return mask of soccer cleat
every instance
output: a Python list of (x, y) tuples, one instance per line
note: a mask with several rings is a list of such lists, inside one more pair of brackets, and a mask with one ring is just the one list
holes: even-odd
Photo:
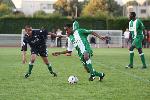
[(25, 78), (27, 78), (31, 75), (28, 73), (27, 73), (25, 74)]
[(89, 78), (89, 81), (92, 81), (96, 78), (95, 77), (91, 75)]
[(133, 68), (133, 66), (134, 65), (130, 64), (125, 67), (126, 68)]
[(57, 77), (57, 74), (54, 72), (49, 72), (55, 77)]
[(104, 73), (101, 74), (103, 75), (99, 77), (99, 81), (102, 81), (105, 75)]
[(147, 67), (148, 66), (144, 65), (143, 64), (142, 69), (146, 69)]

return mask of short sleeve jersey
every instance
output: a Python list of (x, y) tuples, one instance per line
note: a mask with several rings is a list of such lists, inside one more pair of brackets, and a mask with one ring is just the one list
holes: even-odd
[(139, 19), (134, 20), (136, 21), (131, 20), (129, 23), (129, 30), (131, 35), (133, 39), (140, 37), (143, 37), (144, 36), (143, 33), (144, 26), (141, 20)]
[[(88, 52), (90, 55), (91, 57), (93, 54), (93, 52), (87, 39), (88, 35), (92, 33), (92, 31), (90, 30), (82, 29), (78, 29), (74, 32), (75, 33), (69, 36), (70, 40), (71, 43), (72, 41), (73, 46), (67, 46), (69, 47), (75, 47), (77, 51), (80, 58), (82, 57), (84, 52)], [(71, 49), (73, 48), (69, 48)]]
[(27, 44), (29, 44), (32, 50), (33, 49), (39, 49), (46, 48), (46, 42), (48, 33), (47, 30), (32, 30), (32, 36), (30, 36), (26, 34), (23, 39), (23, 42), (22, 51), (26, 51), (27, 49)]

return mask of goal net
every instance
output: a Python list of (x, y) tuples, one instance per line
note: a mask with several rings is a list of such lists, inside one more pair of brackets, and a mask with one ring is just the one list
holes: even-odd
[(101, 47), (122, 47), (122, 30), (92, 30), (95, 32), (98, 34), (99, 34), (106, 37), (106, 40), (102, 40), (96, 37), (95, 37), (92, 35), (89, 36), (88, 39), (92, 47), (100, 48)]

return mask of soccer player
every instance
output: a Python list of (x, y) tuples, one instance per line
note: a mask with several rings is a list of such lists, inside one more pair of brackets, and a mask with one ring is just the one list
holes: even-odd
[[(68, 49), (67, 47), (68, 53), (66, 53), (66, 56), (71, 56), (73, 49), (73, 45), (69, 37), (67, 39), (67, 45)], [(78, 28), (79, 30), (79, 23), (75, 20), (73, 20), (73, 31), (77, 30)]]
[(143, 32), (144, 26), (141, 20), (140, 19), (136, 19), (136, 13), (134, 12), (130, 12), (129, 17), (130, 18), (129, 27), (130, 34), (132, 38), (132, 43), (130, 49), (129, 47), (130, 55), (130, 62), (128, 66), (125, 67), (128, 68), (133, 68), (133, 61), (134, 55), (134, 51), (133, 51), (135, 47), (137, 49), (143, 65), (142, 67), (143, 69), (147, 68), (145, 61), (144, 52), (143, 54), (142, 47), (142, 41), (144, 38)]
[(52, 69), (52, 67), (49, 61), (48, 60), (48, 55), (46, 43), (47, 37), (48, 35), (52, 35), (56, 36), (55, 34), (48, 32), (46, 32), (48, 31), (44, 29), (38, 30), (33, 30), (31, 26), (27, 25), (26, 24), (25, 29), (26, 33), (23, 39), (23, 44), (21, 52), (22, 50), (22, 59), (23, 57), (22, 62), (24, 63), (26, 62), (26, 58), (27, 44), (29, 44), (31, 49), (31, 55), (29, 65), (28, 71), (25, 75), (25, 78), (28, 78), (31, 74), (33, 67), (33, 65), (36, 59), (37, 55), (40, 56), (41, 56), (41, 57), (46, 65), (47, 65), (49, 71), (55, 78), (57, 75)]
[[(73, 45), (74, 46), (70, 46), (68, 47), (73, 47), (78, 51), (78, 55), (80, 58), (80, 59), (88, 73), (90, 73), (89, 81), (93, 81), (95, 78), (95, 76), (98, 76), (99, 77), (99, 81), (101, 81), (105, 75), (104, 73), (101, 73), (94, 70), (92, 65), (91, 58), (93, 56), (93, 52), (87, 39), (88, 35), (91, 34), (99, 38), (100, 39), (105, 39), (105, 38), (99, 35), (92, 31), (84, 29), (81, 29), (79, 28), (74, 31), (73, 32), (72, 25), (73, 24), (67, 24), (64, 28), (66, 29), (67, 35), (70, 39)], [(61, 54), (65, 54), (69, 52), (68, 50), (73, 48), (69, 48), (65, 51), (52, 53), (52, 55), (56, 56)]]

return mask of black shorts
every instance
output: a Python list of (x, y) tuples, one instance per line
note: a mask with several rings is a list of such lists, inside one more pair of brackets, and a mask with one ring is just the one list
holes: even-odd
[(35, 54), (42, 57), (48, 57), (48, 52), (47, 48), (43, 48), (39, 49), (32, 48), (31, 50), (31, 54)]

